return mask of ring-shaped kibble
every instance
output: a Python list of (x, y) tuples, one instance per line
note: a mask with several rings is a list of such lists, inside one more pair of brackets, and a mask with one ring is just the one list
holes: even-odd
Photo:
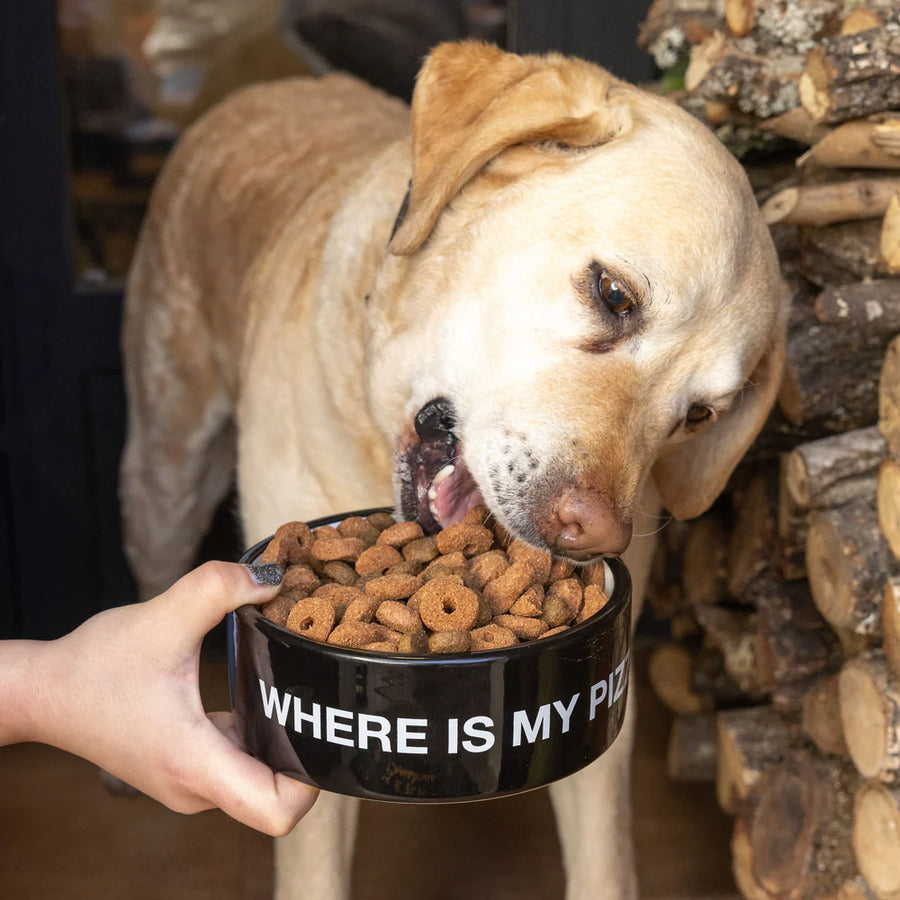
[(381, 575), (390, 568), (403, 562), (403, 557), (398, 549), (386, 544), (375, 544), (362, 551), (356, 561), (355, 570), (360, 575)]
[(471, 651), (477, 651), (499, 649), (512, 646), (518, 642), (515, 634), (507, 629), (492, 623), (475, 629), (471, 633)]
[(313, 543), (311, 551), (313, 558), (322, 562), (339, 561), (354, 563), (358, 558), (365, 548), (364, 542), (357, 538), (337, 538), (318, 539)]
[(419, 523), (408, 521), (401, 521), (393, 524), (383, 530), (380, 534), (377, 540), (376, 544), (386, 544), (399, 549), (409, 542), (424, 537), (424, 531)]
[(287, 629), (308, 638), (321, 641), (326, 641), (334, 625), (335, 617), (334, 607), (325, 599), (307, 598), (296, 603), (288, 615), (286, 625)]
[(477, 595), (454, 579), (446, 577), (433, 578), (414, 595), (418, 603), (418, 612), (425, 626), (433, 631), (469, 631), (474, 627), (478, 618), (479, 604)]
[(468, 558), (488, 551), (493, 543), (493, 532), (481, 525), (459, 522), (445, 528), (435, 536), (436, 544), (440, 553), (445, 555), (453, 552), (460, 551)]

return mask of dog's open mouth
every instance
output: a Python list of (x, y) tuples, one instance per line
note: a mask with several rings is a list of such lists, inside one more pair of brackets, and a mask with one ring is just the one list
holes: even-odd
[(417, 439), (405, 452), (400, 460), (401, 510), (404, 518), (418, 520), (426, 532), (432, 533), (460, 521), (469, 509), (485, 501), (463, 460), (461, 446), (454, 430), (457, 420), (453, 404), (446, 398), (440, 397), (426, 403), (415, 416), (414, 425)]

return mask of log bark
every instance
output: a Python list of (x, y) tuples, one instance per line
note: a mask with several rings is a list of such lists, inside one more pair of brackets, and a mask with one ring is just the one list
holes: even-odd
[(829, 134), (829, 129), (814, 122), (809, 114), (801, 105), (784, 113), (760, 121), (758, 125), (760, 129), (811, 147)]
[(880, 238), (880, 250), (890, 272), (897, 273), (900, 269), (900, 196), (896, 192), (888, 203), (883, 220)]
[(885, 440), (876, 426), (870, 426), (799, 445), (787, 457), (785, 482), (792, 499), (802, 509), (820, 509), (839, 506), (859, 498), (871, 498), (874, 491), (876, 474), (885, 450)]
[(878, 900), (900, 900), (900, 789), (889, 787), (877, 781), (870, 781), (863, 784), (856, 793), (853, 814), (852, 843), (856, 859), (861, 873)]
[(814, 309), (817, 320), (824, 324), (847, 324), (880, 332), (893, 337), (900, 329), (900, 279), (884, 279), (866, 282), (857, 282), (825, 289), (816, 299)]
[(799, 166), (806, 167), (812, 165), (831, 168), (894, 169), (900, 168), (900, 118), (887, 118), (882, 121), (872, 120), (851, 121), (837, 127), (823, 136), (797, 161)]
[(691, 50), (691, 60), (685, 75), (685, 86), (688, 91), (708, 101), (730, 103), (740, 111), (763, 119), (782, 114), (797, 107), (799, 103), (798, 82), (803, 69), (803, 55), (792, 51), (772, 51), (761, 56), (754, 53), (755, 45), (747, 40), (729, 41), (721, 31)]
[(776, 194), (762, 205), (762, 214), (768, 225), (779, 223), (818, 226), (883, 216), (900, 183), (895, 179), (864, 179), (827, 184), (790, 187)]
[(714, 782), (716, 773), (717, 749), (716, 718), (714, 712), (701, 714), (676, 716), (673, 721), (668, 744), (666, 768), (669, 778), (680, 781), (693, 781)]
[(701, 43), (722, 26), (724, 21), (724, 0), (654, 0), (639, 30), (637, 43), (652, 55), (658, 67), (664, 71), (675, 65), (682, 53), (686, 52), (691, 45)]
[(802, 698), (800, 726), (801, 730), (822, 753), (844, 756), (850, 755), (844, 735), (840, 711), (838, 674), (829, 674), (816, 679)]
[(858, 871), (853, 856), (851, 838), (853, 800), (860, 780), (851, 764), (838, 758), (818, 758), (806, 752), (796, 752), (769, 770), (761, 781), (749, 831), (753, 860), (753, 872), (760, 886), (774, 896), (808, 899), (833, 896), (842, 884), (855, 877)]
[(713, 510), (694, 523), (685, 542), (682, 572), (684, 596), (691, 607), (720, 602), (725, 594), (726, 564), (729, 528), (723, 514)]
[(800, 101), (816, 122), (834, 123), (860, 118), (900, 106), (900, 25), (890, 20), (885, 25), (862, 32), (824, 39), (808, 52), (805, 70), (800, 80)]
[(671, 643), (661, 643), (652, 650), (648, 663), (648, 678), (657, 696), (669, 710), (677, 714), (694, 714), (711, 710), (713, 706), (712, 698), (696, 693), (692, 685), (693, 657), (689, 650), (682, 645)]
[(864, 279), (883, 278), (892, 274), (887, 263), (881, 254), (881, 235), (882, 223), (878, 220), (861, 220), (856, 222), (840, 223), (828, 226), (806, 226), (801, 228), (801, 272), (811, 281), (822, 286), (840, 285)]
[(727, 813), (734, 815), (756, 790), (765, 770), (784, 759), (797, 740), (795, 730), (784, 717), (769, 706), (756, 706), (719, 712), (717, 717), (719, 753), (717, 763), (716, 789), (719, 806)]
[(842, 661), (841, 649), (837, 637), (814, 605), (807, 583), (801, 581), (789, 582), (769, 576), (755, 580), (747, 596), (757, 606), (755, 654), (760, 685), (772, 694), (780, 687), (796, 683), (808, 682), (815, 677), (837, 671)]
[(885, 655), (881, 650), (871, 650), (847, 661), (840, 672), (839, 681), (840, 710), (844, 734), (851, 757), (859, 772), (866, 778), (877, 778), (886, 783), (900, 784), (900, 683), (891, 670)]
[(784, 416), (804, 434), (794, 434), (794, 443), (871, 426), (878, 421), (878, 385), (889, 337), (864, 327), (857, 328), (844, 325), (824, 325), (816, 320), (813, 311), (814, 298), (796, 296), (788, 330), (786, 365), (778, 401)]
[(885, 439), (888, 451), (896, 458), (900, 458), (900, 334), (890, 342), (885, 354), (879, 379), (878, 396), (878, 421), (879, 429)]
[(883, 594), (882, 607), (883, 650), (895, 677), (900, 678), (900, 576), (894, 576), (886, 582)]
[(759, 466), (754, 473), (743, 484), (739, 483), (733, 488), (731, 496), (734, 513), (734, 521), (728, 544), (726, 589), (733, 598), (741, 599), (749, 583), (770, 564), (772, 547), (775, 540), (776, 530), (778, 477), (777, 464)]
[(760, 699), (765, 693), (760, 677), (756, 649), (757, 637), (756, 612), (713, 605), (703, 605), (695, 608), (697, 619), (707, 638), (721, 651), (725, 670), (734, 680), (741, 691), (750, 697)]
[(809, 512), (797, 504), (787, 486), (787, 474), (790, 457), (790, 453), (782, 453), (779, 458), (779, 488), (778, 497), (776, 563), (778, 571), (782, 577), (788, 580), (797, 580), (806, 578), (805, 549), (809, 525)]
[(838, 509), (819, 511), (812, 516), (807, 544), (807, 567), (810, 587), (815, 604), (825, 619), (836, 629), (842, 629), (875, 642), (881, 634), (880, 611), (883, 589), (891, 567), (890, 550), (879, 532), (874, 502), (859, 500)]
[(879, 527), (896, 560), (900, 562), (900, 463), (891, 458), (887, 458), (882, 462), (878, 473), (877, 504)]

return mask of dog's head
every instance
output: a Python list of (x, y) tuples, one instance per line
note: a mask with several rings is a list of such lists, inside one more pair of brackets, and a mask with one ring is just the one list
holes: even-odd
[(434, 527), (449, 525), (482, 499), (507, 530), (529, 542), (580, 559), (621, 553), (630, 541), (632, 517), (646, 478), (653, 476), (666, 507), (678, 518), (696, 517), (712, 503), (763, 423), (777, 391), (783, 355), (786, 296), (775, 252), (744, 172), (703, 125), (669, 102), (617, 81), (596, 66), (558, 56), (520, 57), (477, 43), (441, 45), (425, 62), (413, 97), (412, 180), (406, 213), (395, 232), (372, 295), (369, 396), (376, 419), (396, 449), (396, 491), (403, 513)]

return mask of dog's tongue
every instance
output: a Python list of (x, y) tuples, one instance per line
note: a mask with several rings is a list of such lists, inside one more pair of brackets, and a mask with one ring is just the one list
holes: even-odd
[(443, 467), (434, 478), (428, 492), (429, 508), (437, 523), (443, 528), (461, 521), (468, 510), (477, 505), (484, 504), (484, 499), (462, 459), (458, 455), (454, 463)]

